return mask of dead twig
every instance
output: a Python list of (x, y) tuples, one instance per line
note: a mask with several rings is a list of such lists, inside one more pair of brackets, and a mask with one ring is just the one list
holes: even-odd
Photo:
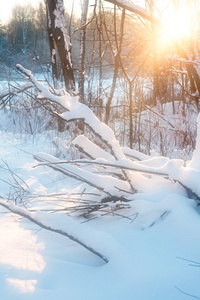
[(200, 297), (198, 297), (196, 296), (185, 292), (176, 286), (175, 287), (176, 289), (182, 293), (188, 296), (193, 298), (200, 299)]

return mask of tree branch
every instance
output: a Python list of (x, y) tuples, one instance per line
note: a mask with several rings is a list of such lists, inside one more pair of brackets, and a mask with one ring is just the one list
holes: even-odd
[[(106, 146), (110, 148), (112, 153), (116, 160), (122, 159), (126, 158), (116, 138), (112, 129), (98, 119), (90, 109), (85, 105), (79, 102), (78, 101), (78, 97), (71, 97), (66, 91), (64, 95), (60, 96), (51, 93), (50, 89), (37, 81), (30, 71), (24, 68), (18, 64), (16, 67), (18, 71), (27, 76), (29, 79), (40, 92), (41, 94), (37, 97), (40, 99), (47, 99), (61, 106), (65, 111), (65, 112), (59, 115), (62, 118), (68, 122), (78, 120), (83, 120), (86, 125), (106, 144)], [(130, 185), (133, 192), (136, 192), (133, 179), (129, 171), (123, 171), (127, 181)]]
[(160, 26), (161, 23), (160, 20), (149, 11), (144, 9), (141, 7), (125, 0), (104, 0), (120, 7), (136, 14), (140, 16), (154, 24), (158, 26)]
[[(52, 232), (57, 233), (64, 236), (77, 243), (86, 249), (100, 258), (106, 263), (110, 262), (109, 261), (108, 258), (104, 255), (100, 253), (91, 246), (89, 246), (87, 242), (83, 242), (83, 241), (78, 238), (80, 237), (75, 236), (73, 232), (73, 234), (67, 232), (62, 229), (56, 228), (48, 224), (48, 221), (43, 221), (44, 218), (39, 218), (37, 213), (32, 213), (22, 208), (12, 204), (10, 204), (4, 201), (0, 200), (0, 206), (2, 206), (12, 212), (16, 214), (29, 220), (42, 228)], [(77, 226), (76, 222), (70, 218), (70, 225), (76, 224), (75, 225)]]

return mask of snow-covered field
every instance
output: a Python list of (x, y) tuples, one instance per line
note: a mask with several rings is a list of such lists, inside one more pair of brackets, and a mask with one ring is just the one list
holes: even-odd
[[(82, 140), (86, 143), (84, 147), (91, 156), (109, 162), (114, 166), (132, 167), (134, 171), (129, 178), (138, 192), (130, 195), (128, 182), (115, 177), (104, 176), (108, 182), (102, 182), (103, 174), (90, 173), (90, 180), (102, 187), (104, 192), (112, 191), (115, 198), (125, 192), (130, 208), (115, 212), (112, 206), (117, 204), (109, 201), (106, 213), (97, 213), (93, 219), (75, 218), (68, 214), (69, 209), (84, 194), (92, 200), (88, 193), (91, 188), (43, 164), (38, 167), (38, 162), (32, 157), (39, 152), (59, 156), (52, 139), (57, 136), (57, 132), (37, 131), (32, 135), (19, 133), (10, 114), (1, 112), (0, 127), (0, 232), (1, 239), (0, 248), (0, 297), (5, 300), (25, 299), (50, 300), (80, 300), (84, 299), (93, 300), (182, 300), (191, 297), (200, 299), (200, 214), (197, 200), (188, 198), (184, 185), (190, 189), (194, 196), (200, 197), (199, 181), (200, 177), (200, 127), (197, 139), (197, 149), (190, 164), (178, 159), (172, 160), (162, 157), (150, 157), (140, 154), (142, 161), (132, 161), (125, 156), (125, 152), (129, 155), (130, 149), (121, 148), (113, 136), (112, 131), (97, 120), (88, 108), (66, 95), (59, 97), (50, 95), (49, 91), (40, 85), (42, 93), (66, 106), (68, 111), (62, 115), (67, 119), (77, 115), (86, 120), (91, 127), (111, 145), (117, 161), (112, 161), (113, 156), (102, 150), (103, 156), (98, 156), (99, 148), (88, 142), (86, 137), (80, 136), (75, 140), (79, 147)], [(15, 208), (19, 214), (15, 214), (3, 207), (3, 203), (10, 203), (10, 209)], [(37, 224), (21, 216), (26, 212)], [(64, 232), (76, 238), (76, 242), (60, 233)], [(59, 233), (48, 231), (49, 227), (56, 229)], [(65, 157), (71, 158), (71, 152), (66, 152)], [(40, 227), (37, 222), (44, 224), (46, 229)], [(115, 186), (115, 182), (120, 183), (120, 189)], [(63, 170), (70, 167), (61, 164)], [(80, 176), (86, 176), (84, 170)], [(76, 166), (76, 173), (81, 170)], [(97, 164), (103, 161), (97, 160)]]
[[(148, 187), (145, 192), (134, 195), (130, 210), (123, 214), (131, 219), (112, 216), (100, 217), (83, 224), (83, 219), (76, 219), (73, 230), (77, 230), (79, 236), (84, 236), (108, 258), (109, 262), (105, 262), (76, 243), (63, 236), (43, 229), (27, 220), (9, 212), (4, 208), (0, 208), (0, 234), (1, 238), (0, 249), (0, 299), (9, 300), (35, 299), (40, 300), (48, 299), (95, 300), (134, 300), (179, 300), (187, 299), (191, 296), (200, 299), (200, 217), (194, 200), (188, 199), (184, 190), (178, 184), (173, 188), (167, 183), (160, 182), (158, 177), (152, 188)], [(4, 199), (12, 199), (30, 209), (49, 209), (61, 205), (46, 199), (43, 195), (57, 192), (69, 198), (69, 193), (81, 192), (84, 187), (74, 179), (69, 178), (45, 166), (34, 168), (37, 164), (32, 155), (40, 151), (55, 154), (51, 140), (40, 134), (37, 138), (17, 136), (10, 133), (1, 131), (0, 156), (0, 196)], [(67, 230), (70, 225), (69, 218), (65, 213), (55, 213), (50, 216), (54, 225)], [(46, 220), (48, 211), (40, 213), (41, 220)], [(138, 215), (135, 219), (134, 215), (135, 211)]]

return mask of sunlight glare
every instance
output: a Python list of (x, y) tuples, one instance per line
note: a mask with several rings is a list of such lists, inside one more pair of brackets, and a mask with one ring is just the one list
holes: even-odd
[(163, 19), (163, 29), (166, 41), (171, 42), (172, 42), (178, 39), (186, 39), (190, 37), (191, 36), (192, 20), (189, 7), (185, 6), (183, 6), (179, 7), (178, 11), (176, 11), (172, 8), (167, 11)]
[(0, 237), (1, 235), (0, 252), (0, 265), (4, 264), (21, 270), (25, 270), (34, 271), (40, 273), (42, 272), (45, 266), (45, 262), (41, 254), (41, 252), (45, 246), (42, 242), (37, 242), (37, 236), (33, 234), (30, 230), (26, 230), (21, 227), (20, 228), (20, 224), (16, 223), (16, 219), (11, 219), (8, 215), (1, 218)]
[[(29, 0), (6, 0), (1, 7), (0, 12), (0, 24), (6, 24), (9, 20), (12, 14), (12, 10), (16, 5), (20, 5), (23, 6), (29, 4), (34, 7), (38, 7), (39, 3), (42, 0), (33, 0), (35, 1)], [(72, 8), (72, 1), (64, 0), (65, 6), (66, 7), (67, 7), (70, 12)], [(80, 10), (79, 2), (80, 3), (78, 0), (75, 0), (76, 5), (75, 3), (74, 8), (75, 6), (74, 12), (75, 10), (78, 14)]]
[(14, 287), (20, 291), (22, 293), (30, 293), (34, 292), (36, 283), (37, 283), (37, 280), (21, 280), (13, 278), (7, 278), (7, 281), (9, 285)]
[(31, 4), (33, 6), (37, 6), (39, 2), (39, 0), (33, 0), (35, 1), (27, 0), (6, 0), (1, 7), (0, 14), (0, 21), (3, 25), (4, 24), (8, 21), (11, 16), (12, 12), (12, 9), (16, 6), (14, 5), (19, 5), (23, 6), (24, 5)]

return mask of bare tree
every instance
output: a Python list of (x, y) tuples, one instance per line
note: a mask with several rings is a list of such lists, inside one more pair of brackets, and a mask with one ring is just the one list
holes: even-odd
[(85, 62), (86, 44), (86, 31), (87, 27), (86, 25), (87, 21), (87, 17), (89, 4), (89, 0), (84, 0), (82, 4), (81, 24), (80, 39), (80, 46), (79, 65), (79, 80), (78, 84), (80, 97), (82, 102), (84, 103), (85, 102), (84, 97), (84, 82), (85, 66)]
[[(119, 53), (114, 53), (114, 71), (112, 83), (110, 91), (107, 99), (105, 117), (105, 122), (107, 125), (109, 120), (110, 114), (110, 110), (112, 101), (114, 94), (115, 89), (118, 75), (119, 67), (119, 56), (121, 52), (123, 37), (124, 26), (125, 16), (125, 9), (123, 9), (121, 19), (120, 34), (118, 50)], [(116, 38), (118, 36), (115, 36), (115, 40)], [(118, 41), (115, 42), (118, 43)]]
[[(183, 46), (180, 41), (177, 41), (177, 47), (180, 51), (180, 55), (186, 60), (186, 68), (190, 82), (191, 93), (192, 93), (198, 107), (200, 91), (200, 76), (198, 70), (198, 65), (194, 62), (191, 61), (194, 60), (194, 57), (191, 57), (187, 52)], [(162, 20), (161, 20), (155, 16), (152, 10), (153, 9), (148, 10), (129, 2), (117, 0), (106, 0), (106, 1), (114, 4), (120, 6), (118, 7), (124, 8), (128, 11), (132, 12), (141, 17), (151, 22), (151, 24), (155, 25), (156, 27), (161, 28), (162, 22)], [(179, 1), (174, 1), (174, 3), (176, 7), (176, 10), (179, 3)], [(150, 1), (150, 5), (154, 2)]]
[(65, 19), (64, 12), (64, 7), (63, 0), (46, 0), (47, 10), (48, 30), (50, 42), (50, 47), (52, 59), (53, 74), (57, 79), (56, 60), (56, 50), (57, 50), (59, 57), (63, 74), (65, 85), (67, 91), (73, 91), (75, 88), (74, 74), (71, 53), (71, 45), (69, 37), (67, 32)]

